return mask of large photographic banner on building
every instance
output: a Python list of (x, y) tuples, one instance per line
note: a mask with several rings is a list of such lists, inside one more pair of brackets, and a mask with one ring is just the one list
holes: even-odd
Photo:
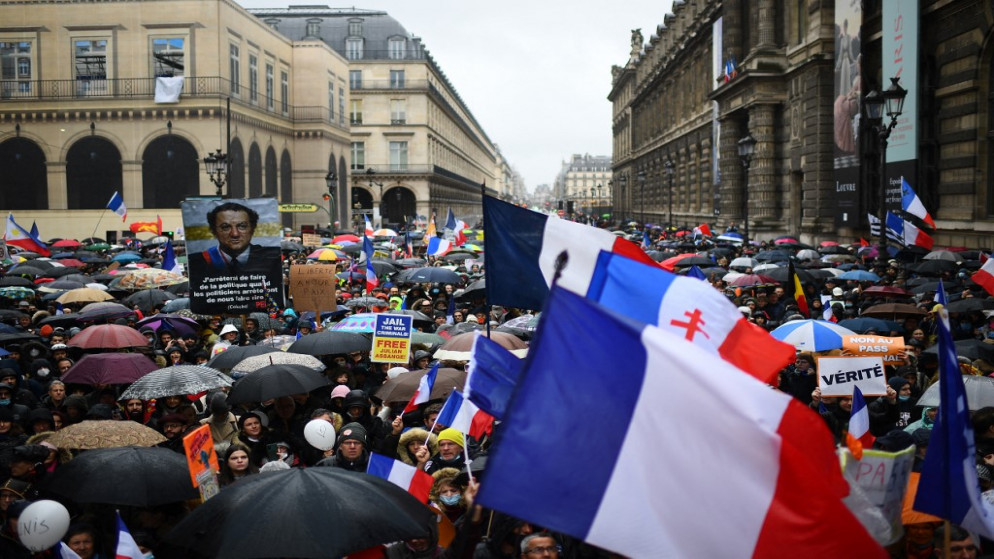
[(833, 98), (833, 153), (837, 208), (835, 223), (837, 227), (859, 227), (862, 213), (859, 203), (860, 149), (859, 129), (862, 97), (861, 52), (862, 1), (858, 0), (838, 0), (835, 7), (835, 64)]
[(901, 177), (905, 179), (920, 196), (926, 188), (917, 181), (918, 133), (917, 120), (918, 102), (919, 4), (918, 0), (884, 0), (882, 7), (883, 21), (882, 54), (882, 75), (884, 82), (881, 86), (884, 91), (891, 86), (891, 77), (898, 77), (900, 86), (907, 90), (902, 113), (888, 140), (887, 159), (887, 185), (886, 202), (889, 210), (901, 210)]
[[(719, 112), (719, 105), (718, 101), (712, 101), (712, 141), (711, 145), (712, 203), (713, 216), (720, 215), (721, 196), (720, 191), (721, 180), (720, 169), (720, 139), (721, 125), (718, 118)], [(723, 17), (718, 17), (712, 26), (712, 66), (714, 87), (718, 88), (725, 83), (725, 67), (723, 57)]]
[(181, 206), (186, 236), (191, 295), (191, 311), (203, 314), (265, 312), (272, 305), (283, 305), (283, 278), (280, 252), (281, 227), (277, 201), (272, 198), (254, 199), (208, 200), (187, 200)]

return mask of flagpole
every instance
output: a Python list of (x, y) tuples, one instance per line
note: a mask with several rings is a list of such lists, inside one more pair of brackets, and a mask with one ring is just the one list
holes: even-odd
[[(487, 291), (485, 288), (484, 293), (484, 305), (486, 309), (486, 317), (485, 324), (487, 337), (491, 339), (491, 329), (490, 325), (492, 313), (492, 306), (487, 295)], [(486, 185), (484, 180), (481, 184), (481, 210), (486, 197)], [(484, 274), (484, 281), (486, 285), (487, 268), (486, 261), (486, 253), (483, 254), (485, 259), (483, 268)]]
[(104, 208), (103, 212), (102, 212), (98, 218), (98, 221), (95, 226), (92, 235), (91, 233), (91, 237), (95, 237), (96, 232), (99, 228), (99, 224), (102, 220), (103, 214), (104, 216), (108, 208)]

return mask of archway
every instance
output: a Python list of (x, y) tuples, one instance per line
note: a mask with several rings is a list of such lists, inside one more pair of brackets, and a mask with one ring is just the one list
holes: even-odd
[(186, 139), (175, 134), (168, 134), (151, 141), (142, 153), (142, 172), (143, 208), (177, 208), (186, 197), (200, 195), (200, 167), (198, 155), (193, 145)]
[(278, 177), (277, 161), (275, 151), (271, 146), (267, 150), (265, 160), (265, 186), (264, 195), (268, 197), (277, 197), (278, 189), (277, 181)]
[[(280, 171), (280, 199), (281, 203), (289, 203), (293, 202), (292, 180), (292, 171), (291, 158), (288, 150), (284, 149), (281, 156)], [(285, 227), (293, 227), (293, 215), (285, 212), (282, 216), (282, 222)]]
[(0, 175), (0, 208), (6, 208), (10, 210), (27, 210), (48, 209), (47, 184), (47, 176), (44, 153), (36, 143), (30, 140), (20, 137), (8, 139), (0, 144), (0, 168), (5, 169)]
[(233, 139), (230, 144), (228, 157), (229, 163), (228, 173), (229, 179), (227, 191), (230, 198), (245, 198), (245, 172), (244, 153), (242, 145), (238, 139)]
[(262, 168), (262, 161), (261, 152), (257, 143), (253, 142), (249, 150), (248, 163), (249, 177), (248, 175), (249, 187), (248, 192), (250, 198), (257, 198), (262, 196), (263, 189)]
[(389, 227), (397, 229), (401, 227), (405, 227), (416, 218), (416, 197), (410, 189), (400, 186), (395, 186), (385, 191), (383, 201), (383, 222), (385, 227)]
[(114, 193), (121, 191), (123, 185), (121, 156), (119, 151), (110, 141), (98, 136), (87, 136), (74, 143), (67, 152), (66, 159), (67, 200), (69, 209), (103, 209)]

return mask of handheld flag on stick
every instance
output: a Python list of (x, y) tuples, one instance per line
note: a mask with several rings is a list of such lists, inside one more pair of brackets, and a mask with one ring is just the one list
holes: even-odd
[(865, 400), (859, 387), (854, 385), (851, 413), (848, 430), (849, 435), (861, 443), (862, 448), (867, 449), (871, 449), (876, 438), (870, 433), (869, 414)]
[(412, 396), (412, 398), (402, 411), (402, 414), (416, 410), (420, 404), (427, 403), (430, 399), (431, 393), (433, 389), (439, 368), (439, 364), (437, 361), (434, 366), (420, 379), (419, 387)]
[(364, 236), (368, 238), (374, 238), (374, 230), (371, 224), (367, 215), (364, 215), (364, 225), (365, 227)]
[(26, 230), (15, 222), (11, 212), (8, 215), (4, 239), (7, 245), (16, 246), (28, 251), (34, 252), (42, 256), (47, 257), (52, 255), (46, 244), (41, 241), (38, 237), (32, 235)]
[(988, 258), (979, 270), (971, 276), (972, 281), (983, 287), (986, 292), (994, 296), (994, 259)]
[(460, 246), (466, 243), (466, 237), (463, 231), (467, 227), (465, 222), (462, 221), (455, 218), (451, 208), (449, 207), (446, 225), (446, 229), (452, 232), (453, 237), (453, 241), (456, 246)]
[(427, 503), (434, 480), (432, 476), (416, 467), (394, 459), (375, 453), (370, 453), (367, 469), (367, 473), (384, 479), (400, 487), (408, 492), (423, 503)]
[(182, 274), (183, 269), (181, 264), (177, 262), (172, 242), (167, 240), (165, 244), (164, 256), (162, 263), (162, 269), (177, 273)]
[(128, 530), (121, 517), (119, 512), (116, 511), (116, 519), (118, 531), (118, 540), (115, 555), (116, 559), (143, 559), (144, 555), (136, 542)]
[(126, 221), (127, 213), (127, 209), (119, 192), (116, 191), (109, 200), (106, 207), (122, 218), (122, 222)]
[(363, 240), (363, 249), (366, 259), (366, 288), (367, 294), (371, 293), (372, 289), (376, 288), (379, 283), (377, 276), (372, 264), (373, 249), (370, 237), (364, 235)]
[(902, 194), (901, 205), (903, 211), (920, 219), (933, 230), (935, 229), (935, 224), (931, 216), (920, 199), (903, 176), (901, 179), (902, 185)]
[(494, 418), (482, 410), (463, 396), (461, 392), (454, 390), (449, 396), (436, 419), (436, 423), (452, 428), (478, 439), (484, 435), (492, 432)]
[(800, 313), (806, 318), (810, 318), (811, 315), (809, 306), (803, 288), (792, 261), (788, 261), (789, 278), (786, 291), (791, 298), (795, 300)]

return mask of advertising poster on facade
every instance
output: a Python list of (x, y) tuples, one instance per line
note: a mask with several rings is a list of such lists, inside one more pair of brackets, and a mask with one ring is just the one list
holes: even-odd
[(835, 223), (837, 227), (857, 227), (861, 225), (863, 211), (859, 205), (860, 161), (860, 141), (859, 132), (861, 116), (861, 103), (863, 94), (861, 29), (863, 16), (861, 2), (856, 0), (841, 0), (835, 4), (835, 64), (833, 98), (833, 154), (837, 208)]

